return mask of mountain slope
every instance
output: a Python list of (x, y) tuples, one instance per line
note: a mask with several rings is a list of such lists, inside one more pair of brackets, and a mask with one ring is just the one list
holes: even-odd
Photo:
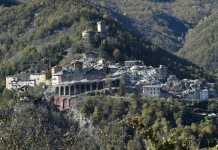
[[(92, 50), (97, 52), (102, 56), (110, 59), (114, 61), (122, 61), (126, 59), (139, 59), (144, 61), (148, 65), (152, 65), (156, 66), (162, 64), (168, 66), (171, 72), (182, 78), (197, 78), (206, 76), (201, 68), (162, 49), (148, 41), (146, 41), (133, 31), (125, 26), (128, 17), (115, 13), (109, 9), (99, 6), (94, 3), (90, 3), (86, 1), (70, 0), (57, 1), (51, 0), (33, 0), (11, 7), (0, 7), (0, 76), (3, 80), (6, 75), (11, 75), (25, 71), (37, 71), (46, 70), (55, 65), (62, 63), (67, 63), (78, 54)], [(96, 21), (103, 21), (109, 27), (107, 38), (95, 40), (95, 44), (90, 47), (84, 47), (82, 43), (81, 34), (87, 28), (96, 31)], [(119, 51), (119, 56), (114, 56), (114, 51), (118, 49)]]
[[(6, 74), (12, 73), (16, 70), (21, 71), (30, 67), (28, 64), (31, 64), (30, 60), (37, 63), (41, 62), (48, 65), (48, 60), (51, 65), (55, 65), (61, 60), (63, 55), (66, 53), (64, 50), (71, 47), (73, 42), (74, 45), (79, 45), (80, 39), (80, 35), (87, 25), (92, 25), (91, 21), (100, 19), (100, 15), (98, 15), (96, 9), (88, 5), (83, 2), (77, 1), (58, 1), (54, 4), (52, 0), (34, 0), (13, 7), (0, 9), (0, 22), (1, 26), (0, 31), (0, 40), (1, 66), (7, 68), (12, 68), (7, 71), (4, 68)], [(45, 68), (49, 66), (41, 65)], [(7, 63), (10, 61), (12, 63)], [(34, 59), (30, 58), (33, 57)]]
[(98, 0), (107, 7), (111, 6), (110, 7), (127, 16), (128, 16), (134, 26), (139, 29), (139, 31), (145, 39), (150, 40), (156, 45), (166, 50), (173, 52), (177, 51), (183, 46), (183, 42), (185, 35), (189, 29), (194, 27), (198, 22), (206, 16), (210, 15), (212, 12), (218, 8), (218, 0), (206, 0), (208, 1), (200, 0), (133, 0), (135, 1), (129, 0), (102, 0)]
[(84, 97), (73, 102), (77, 105), (66, 112), (58, 112), (55, 106), (43, 100), (40, 97), (36, 98), (30, 94), (37, 94), (37, 90), (31, 89), (28, 93), (25, 101), (15, 100), (13, 94), (5, 100), (7, 102), (3, 107), (0, 102), (0, 123), (1, 121), (0, 136), (1, 141), (0, 150), (11, 149), (49, 150), (64, 149), (76, 150), (80, 149), (85, 150), (106, 150), (110, 149), (121, 150), (147, 150), (145, 149), (161, 150), (165, 149), (169, 150), (182, 149), (186, 150), (191, 149), (208, 149), (216, 146), (218, 137), (217, 130), (218, 126), (217, 121), (217, 117), (206, 117), (199, 114), (204, 111), (207, 115), (211, 112), (218, 113), (218, 104), (216, 101), (204, 102), (193, 102), (173, 100), (163, 100), (149, 97), (143, 98), (133, 96), (128, 98), (121, 97), (101, 96)]
[(218, 24), (218, 12), (216, 12), (204, 20), (199, 23), (199, 25), (191, 31), (189, 33), (187, 36), (186, 41), (184, 46), (179, 53), (179, 55), (190, 60), (196, 64), (197, 64), (206, 68), (213, 69), (215, 69), (218, 65), (217, 61), (218, 59), (218, 30), (217, 32)]

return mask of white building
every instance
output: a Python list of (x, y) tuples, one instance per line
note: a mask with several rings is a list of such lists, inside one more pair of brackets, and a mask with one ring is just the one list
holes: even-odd
[(90, 31), (86, 30), (85, 29), (82, 33), (82, 38), (85, 39), (89, 38), (90, 34)]
[(17, 77), (12, 76), (8, 76), (7, 78), (6, 76), (6, 89), (10, 89), (9, 90), (13, 89), (13, 84), (11, 83), (16, 82), (18, 81)]
[(62, 67), (60, 66), (54, 66), (53, 68), (52, 66), (51, 73), (52, 75), (56, 74), (56, 73), (61, 71), (62, 69)]
[(46, 74), (44, 73), (40, 74), (31, 74), (30, 76), (30, 80), (35, 80), (37, 86), (38, 85), (42, 83), (46, 84), (47, 83), (46, 80), (47, 82), (46, 78)]
[(200, 91), (200, 100), (203, 101), (207, 101), (209, 98), (209, 94), (208, 89), (204, 89)]
[(6, 77), (6, 88), (9, 90), (14, 90), (24, 87), (32, 87), (36, 86), (36, 81), (34, 80), (29, 80), (21, 81), (16, 78), (18, 77)]
[(157, 85), (149, 85), (143, 86), (143, 94), (144, 96), (155, 97), (160, 97), (161, 95), (161, 85), (159, 84)]
[(98, 21), (100, 22), (97, 22), (97, 32), (102, 33), (100, 32), (105, 32), (105, 26), (103, 22), (102, 21)]
[(51, 84), (53, 85), (57, 85), (61, 83), (63, 80), (62, 81), (63, 77), (63, 73), (61, 72), (59, 72), (55, 74), (52, 74)]
[(6, 89), (11, 90), (16, 90), (23, 87), (33, 87), (39, 85), (41, 83), (48, 84), (48, 82), (46, 78), (46, 73), (41, 73), (43, 74), (32, 74), (29, 76), (25, 78), (27, 79), (18, 79), (18, 77), (14, 76), (7, 76), (6, 79)]
[(36, 81), (34, 80), (29, 80), (25, 81), (19, 81), (18, 80), (16, 89), (24, 87), (32, 87), (36, 86)]

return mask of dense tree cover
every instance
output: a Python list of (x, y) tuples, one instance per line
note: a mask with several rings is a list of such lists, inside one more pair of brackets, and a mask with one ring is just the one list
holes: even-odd
[[(28, 149), (35, 150), (65, 149), (91, 149), (96, 150), (97, 146), (86, 130), (83, 131), (79, 126), (79, 123), (70, 116), (63, 112), (59, 112), (56, 107), (42, 99), (39, 95), (40, 95), (38, 89), (32, 89), (29, 91), (27, 91), (25, 100), (20, 101), (20, 96), (11, 92), (11, 93), (4, 91), (4, 97), (0, 97), (0, 149), (9, 150), (13, 149), (22, 150)], [(31, 90), (35, 90), (34, 92), (38, 93), (37, 95), (33, 95), (33, 91)]]
[(188, 30), (194, 27), (198, 24), (200, 20), (209, 15), (218, 8), (217, 6), (218, 4), (217, 0), (133, 0), (135, 1), (129, 0), (97, 0), (101, 2), (104, 1), (103, 5), (107, 7), (111, 7), (119, 12), (123, 13), (127, 18), (126, 24), (129, 28), (136, 27), (136, 33), (143, 34), (145, 38), (150, 40), (161, 48), (174, 52), (178, 51), (183, 45), (184, 37)]
[(77, 1), (59, 1), (55, 6), (51, 5), (54, 1), (45, 0), (47, 1), (41, 1), (36, 0), (9, 8), (4, 7), (0, 9), (1, 13), (0, 19), (1, 25), (1, 33), (0, 38), (1, 43), (0, 54), (1, 60), (0, 65), (1, 71), (1, 75), (12, 74), (16, 71), (22, 71), (29, 68), (34, 67), (32, 70), (49, 68), (49, 66), (57, 64), (62, 58), (65, 53), (64, 50), (71, 47), (73, 42), (74, 41), (80, 38), (80, 33), (84, 24), (96, 16), (98, 16), (93, 14), (96, 13), (93, 8), (87, 6), (82, 9), (80, 9), (82, 6), (81, 2)]
[(135, 97), (129, 99), (125, 98), (97, 97), (93, 98), (89, 98), (82, 106), (82, 112), (88, 117), (92, 118), (94, 125), (99, 129), (100, 145), (106, 149), (108, 148), (115, 149), (140, 149), (140, 150), (148, 148), (156, 150), (160, 150), (191, 149), (207, 148), (216, 146), (218, 135), (217, 131), (218, 123), (218, 118), (209, 118), (206, 116), (202, 116), (200, 112), (205, 112), (209, 113), (212, 112), (217, 113), (217, 102), (199, 103), (183, 102), (175, 100), (165, 100), (146, 98), (136, 100)]
[[(66, 112), (60, 112), (51, 104), (45, 101), (40, 97), (32, 94), (31, 90), (36, 90), (35, 93), (39, 92), (39, 89), (32, 89), (26, 93), (26, 99), (22, 101), (19, 100), (19, 96), (9, 91), (4, 92), (5, 101), (1, 97), (0, 110), (0, 149), (38, 149), (42, 150), (57, 149), (91, 149), (95, 150), (100, 149), (107, 150), (111, 149), (128, 150), (137, 149), (141, 150), (146, 149), (160, 150), (191, 149), (195, 150), (199, 148), (215, 148), (218, 136), (217, 130), (218, 124), (217, 117), (212, 118), (200, 114), (205, 113), (218, 113), (218, 103), (214, 101), (199, 103), (183, 102), (175, 100), (164, 100), (148, 98), (141, 98), (134, 96), (130, 98), (124, 97), (109, 97), (104, 96), (96, 97), (86, 97), (76, 101), (78, 106)], [(86, 119), (81, 120), (80, 116)]]
[(67, 53), (66, 48), (73, 53), (80, 44), (81, 33), (88, 25), (92, 25), (90, 21), (96, 21), (97, 17), (99, 19), (100, 15), (94, 8), (81, 1), (73, 0), (75, 1), (57, 1), (54, 6), (53, 0), (33, 0), (9, 8), (7, 7), (0, 7), (0, 32), (0, 90), (2, 91), (4, 83), (4, 79), (5, 75), (12, 75), (24, 71), (37, 71), (46, 70), (50, 67), (58, 64)]
[[(202, 112), (211, 113), (218, 113), (218, 102), (198, 103), (181, 102), (173, 100), (163, 100), (147, 98), (141, 98), (134, 96), (130, 98), (120, 97), (87, 97), (80, 101), (78, 107), (67, 112), (59, 112), (55, 107), (42, 99), (43, 92), (41, 87), (37, 87), (23, 93), (14, 93), (4, 89), (4, 79), (5, 75), (13, 74), (25, 71), (35, 71), (45, 70), (52, 66), (65, 62), (70, 58), (79, 53), (85, 52), (91, 49), (97, 51), (101, 56), (114, 61), (121, 61), (127, 59), (139, 59), (144, 61), (148, 65), (155, 65), (163, 64), (169, 67), (170, 71), (181, 77), (194, 78), (202, 77), (209, 78), (202, 69), (185, 60), (165, 51), (157, 46), (140, 38), (133, 32), (129, 30), (117, 16), (106, 9), (85, 3), (88, 1), (70, 0), (32, 0), (25, 3), (10, 7), (0, 7), (0, 104), (0, 149), (94, 149), (144, 149), (148, 148), (156, 150), (161, 149), (192, 149), (214, 147), (218, 138), (217, 131), (218, 123), (217, 118), (211, 118), (202, 114)], [(100, 20), (104, 21), (109, 28), (107, 38), (102, 39), (96, 38), (92, 47), (82, 47), (81, 32), (88, 27), (95, 31), (95, 23)], [(189, 15), (181, 15), (179, 18), (184, 21), (195, 24), (197, 19), (203, 17), (194, 10), (191, 14), (187, 9), (181, 9)], [(146, 1), (149, 8), (154, 7), (160, 12), (168, 4), (161, 1), (162, 9), (154, 6), (160, 3), (156, 1), (150, 2)], [(153, 14), (159, 25), (164, 24), (160, 18), (167, 17), (171, 17), (166, 14), (162, 12)], [(177, 14), (176, 3), (180, 4), (181, 0), (169, 1), (175, 6), (172, 11)], [(87, 119), (81, 120), (86, 125), (81, 125), (81, 122), (76, 115), (80, 114)], [(190, 8), (189, 1), (183, 1), (186, 8)], [(161, 41), (158, 37), (154, 43), (159, 46)], [(200, 3), (206, 7), (207, 1)], [(181, 36), (182, 31), (175, 36)], [(205, 10), (206, 15), (211, 11)], [(134, 3), (139, 5), (139, 0)], [(122, 16), (125, 20), (129, 17)], [(212, 0), (210, 4), (216, 4)], [(184, 24), (177, 19), (178, 23)]]
[(192, 30), (191, 30), (187, 36), (186, 41), (184, 46), (179, 53), (179, 55), (190, 60), (196, 64), (212, 70), (216, 69), (218, 65), (217, 61), (218, 59), (217, 51), (218, 45), (217, 41), (218, 39), (218, 34), (217, 30), (218, 24), (218, 13), (216, 12), (206, 18), (202, 21)]
[[(4, 77), (7, 75), (11, 75), (25, 71), (26, 72), (46, 70), (53, 66), (63, 62), (68, 64), (76, 54), (86, 52), (90, 50), (96, 51), (102, 56), (115, 61), (121, 61), (127, 59), (141, 59), (148, 65), (152, 65), (156, 66), (162, 64), (168, 66), (171, 71), (179, 77), (191, 78), (206, 77), (202, 69), (172, 54), (165, 51), (149, 42), (146, 42), (131, 31), (126, 28), (122, 21), (115, 15), (106, 9), (98, 6), (87, 3), (87, 1), (69, 0), (60, 1), (46, 0), (32, 0), (9, 8), (7, 7), (0, 7), (0, 80), (0, 90), (3, 89), (2, 85), (4, 85)], [(93, 45), (89, 47), (85, 47), (81, 39), (81, 32), (87, 28), (96, 31), (96, 22), (100, 20), (103, 21), (108, 27), (108, 35), (104, 38), (96, 37)]]

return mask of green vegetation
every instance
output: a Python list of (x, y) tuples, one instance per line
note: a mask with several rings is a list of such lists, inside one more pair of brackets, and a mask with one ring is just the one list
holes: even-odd
[[(199, 78), (203, 77), (210, 78), (204, 73), (202, 69), (154, 45), (136, 36), (134, 32), (130, 31), (114, 16), (110, 12), (103, 8), (88, 4), (82, 1), (74, 0), (55, 1), (51, 0), (34, 0), (21, 4), (11, 7), (0, 7), (0, 91), (3, 91), (4, 77), (7, 75), (11, 75), (25, 71), (28, 72), (46, 70), (55, 65), (62, 63), (69, 63), (73, 57), (77, 54), (92, 50), (97, 52), (104, 57), (116, 61), (122, 61), (126, 59), (138, 59), (142, 60), (146, 63), (144, 64), (157, 66), (161, 64), (168, 66), (170, 70), (179, 77), (192, 78)], [(89, 27), (96, 32), (96, 22), (100, 20), (102, 21), (109, 27), (107, 39), (96, 38), (92, 46), (88, 47), (83, 46), (81, 38), (81, 32)]]
[(179, 55), (190, 60), (194, 63), (198, 65), (206, 68), (212, 70), (216, 69), (218, 65), (217, 61), (218, 59), (218, 41), (217, 43), (218, 38), (218, 34), (217, 30), (218, 24), (218, 13), (216, 12), (210, 16), (206, 18), (197, 25), (194, 29), (190, 31), (188, 35), (184, 46), (180, 52), (179, 51)]
[[(112, 5), (111, 7), (116, 8), (124, 14), (129, 18), (131, 18), (129, 22), (134, 22), (138, 28), (137, 29), (140, 34), (143, 33), (145, 38), (150, 40), (156, 45), (157, 45), (163, 49), (173, 52), (178, 51), (183, 45), (183, 39), (188, 30), (194, 27), (198, 24), (200, 20), (209, 15), (218, 8), (218, 4), (217, 0), (133, 0), (135, 1), (129, 0), (105, 0), (107, 5), (105, 6)], [(133, 26), (129, 26), (130, 28)]]
[(0, 65), (1, 75), (10, 74), (15, 74), (13, 73), (29, 69), (36, 70), (45, 69), (52, 65), (56, 65), (62, 58), (66, 53), (64, 50), (71, 47), (73, 43), (78, 45), (78, 39), (80, 39), (80, 35), (83, 26), (86, 22), (90, 21), (95, 17), (97, 17), (97, 13), (94, 8), (85, 5), (83, 9), (80, 8), (83, 7), (82, 2), (76, 1), (58, 1), (54, 7), (53, 1), (45, 0), (44, 1), (34, 0), (34, 1), (8, 8), (2, 7), (0, 10), (1, 13), (0, 18), (1, 26), (0, 43), (1, 49), (0, 47), (1, 58)]
[(14, 93), (8, 93), (4, 92), (4, 98), (0, 97), (0, 149), (10, 150), (13, 149), (22, 150), (26, 149), (37, 150), (62, 149), (80, 149), (81, 147), (84, 149), (96, 149), (94, 142), (86, 131), (82, 131), (79, 127), (78, 122), (73, 120), (73, 118), (65, 113), (59, 112), (56, 107), (49, 103), (43, 100), (40, 96), (40, 90), (36, 89), (31, 89), (22, 96), (27, 96), (22, 102), (19, 96)]
[[(153, 150), (176, 150), (174, 149), (194, 150), (204, 148), (215, 148), (218, 137), (217, 130), (218, 126), (217, 121), (218, 117), (210, 117), (202, 115), (204, 113), (218, 113), (218, 103), (214, 101), (201, 103), (181, 102), (174, 100), (163, 100), (147, 98), (137, 98), (133, 95), (132, 98), (116, 97), (87, 97), (81, 101), (77, 101), (78, 106), (68, 112), (60, 112), (52, 105), (30, 94), (25, 101), (8, 100), (4, 105), (4, 107), (0, 107), (0, 149), (37, 149), (41, 150), (54, 149), (85, 149), (96, 150), (101, 149), (106, 150), (110, 149), (129, 150), (136, 149), (141, 150), (149, 148)], [(75, 109), (81, 113), (86, 118), (85, 125), (80, 124), (78, 119), (78, 113), (75, 113)]]
[(217, 106), (218, 106), (217, 102), (201, 103), (180, 102), (176, 100), (168, 100), (170, 101), (149, 98), (139, 99), (137, 102), (135, 98), (128, 99), (124, 98), (98, 97), (88, 98), (82, 106), (82, 111), (84, 115), (92, 119), (95, 127), (99, 128), (100, 143), (101, 147), (114, 149), (140, 149), (140, 150), (148, 148), (156, 150), (162, 150), (164, 149), (169, 150), (182, 149), (193, 150), (212, 147), (216, 146), (216, 140), (218, 136), (216, 131), (218, 126), (217, 121), (218, 118), (211, 118), (201, 115), (202, 112), (210, 113), (211, 112), (218, 112)]
[[(170, 68), (171, 73), (175, 74), (180, 78), (204, 78), (212, 80), (215, 78), (205, 73), (203, 69), (164, 50), (177, 51), (182, 45), (182, 41), (178, 39), (182, 37), (192, 25), (200, 24), (189, 33), (185, 45), (180, 54), (197, 64), (206, 67), (210, 67), (216, 59), (217, 37), (217, 12), (200, 23), (198, 21), (215, 10), (217, 6), (217, 0), (202, 1), (198, 0), (134, 0), (128, 0), (124, 2), (116, 0), (112, 1), (126, 14), (120, 18), (107, 9), (88, 4), (85, 0), (31, 0), (24, 3), (8, 7), (0, 6), (0, 134), (0, 149), (31, 149), (35, 150), (64, 149), (114, 150), (112, 149), (127, 150), (137, 149), (142, 150), (148, 148), (152, 150), (173, 150), (177, 149), (192, 150), (207, 148), (216, 148), (218, 137), (218, 118), (206, 115), (212, 113), (218, 113), (218, 103), (214, 101), (199, 103), (183, 102), (176, 100), (164, 100), (148, 98), (141, 98), (134, 96), (130, 98), (122, 97), (86, 97), (78, 103), (78, 108), (64, 112), (59, 112), (55, 106), (43, 100), (43, 92), (41, 87), (32, 88), (23, 93), (14, 93), (4, 89), (5, 76), (23, 72), (28, 72), (46, 70), (55, 65), (69, 62), (78, 54), (91, 50), (112, 61), (121, 62), (128, 59), (139, 59), (144, 61), (146, 65), (157, 66), (163, 64)], [(101, 39), (97, 35), (90, 47), (85, 47), (82, 43), (81, 32), (88, 28), (96, 32), (96, 23), (99, 19), (108, 26), (108, 37)], [(134, 17), (146, 24), (146, 34), (149, 35), (146, 40), (137, 35), (122, 19), (128, 20), (128, 17)], [(86, 118), (85, 125), (80, 124), (80, 114)], [(103, 5), (108, 4), (108, 0), (100, 0)], [(121, 90), (120, 96), (126, 92)]]

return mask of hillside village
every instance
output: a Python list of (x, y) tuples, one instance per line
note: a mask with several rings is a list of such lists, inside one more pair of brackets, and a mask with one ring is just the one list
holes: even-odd
[(61, 149), (78, 150), (193, 150), (218, 150), (218, 85), (217, 56), (216, 35), (218, 0), (205, 1), (199, 0), (108, 0), (15, 0), (19, 3), (10, 3), (14, 0), (3, 0), (0, 5), (0, 150), (14, 149), (21, 150), (25, 149), (32, 150), (57, 150)]
[[(70, 106), (70, 102), (66, 105), (63, 104), (65, 99), (75, 97), (82, 95), (94, 95), (98, 94), (115, 95), (119, 93), (125, 94), (126, 93), (137, 93), (143, 96), (169, 98), (171, 97), (186, 100), (197, 100), (204, 101), (217, 96), (217, 92), (215, 89), (215, 84), (198, 79), (194, 80), (184, 79), (180, 80), (174, 75), (170, 74), (167, 67), (161, 64), (159, 67), (147, 66), (140, 60), (133, 60), (125, 61), (122, 63), (117, 63), (106, 60), (93, 51), (89, 51), (89, 52), (81, 54), (80, 58), (72, 60), (71, 64), (60, 66), (53, 66), (50, 71), (45, 71), (38, 73), (29, 74), (25, 73), (13, 76), (6, 76), (6, 88), (10, 90), (25, 90), (25, 88), (37, 86), (41, 84), (45, 85), (45, 96), (52, 101), (62, 109), (69, 108)], [(86, 29), (82, 32), (82, 37), (84, 46), (90, 45), (96, 36), (103, 38), (107, 35), (107, 27), (100, 20), (97, 24), (97, 30), (94, 31)]]
[[(121, 90), (125, 93), (138, 93), (143, 96), (168, 98), (171, 97), (186, 100), (198, 100), (202, 101), (206, 100), (210, 97), (216, 97), (217, 95), (213, 83), (209, 83), (198, 79), (194, 80), (184, 79), (180, 80), (174, 75), (170, 75), (166, 67), (162, 65), (158, 67), (147, 66), (142, 63), (144, 62), (137, 60), (125, 61), (124, 64), (115, 63), (109, 62), (103, 59), (97, 59), (97, 54), (92, 52), (85, 54), (80, 60), (73, 60), (71, 64), (64, 66), (56, 66), (51, 69), (51, 77), (49, 80), (45, 72), (27, 75), (27, 79), (22, 79), (17, 76), (10, 76), (6, 77), (6, 88), (10, 90), (20, 90), (26, 87), (33, 87), (42, 84), (46, 85), (46, 90), (45, 94), (51, 98), (53, 98), (55, 103), (62, 106), (63, 98), (65, 99), (85, 95), (91, 95), (102, 94), (114, 95), (118, 94)], [(62, 109), (70, 107), (65, 105)]]

